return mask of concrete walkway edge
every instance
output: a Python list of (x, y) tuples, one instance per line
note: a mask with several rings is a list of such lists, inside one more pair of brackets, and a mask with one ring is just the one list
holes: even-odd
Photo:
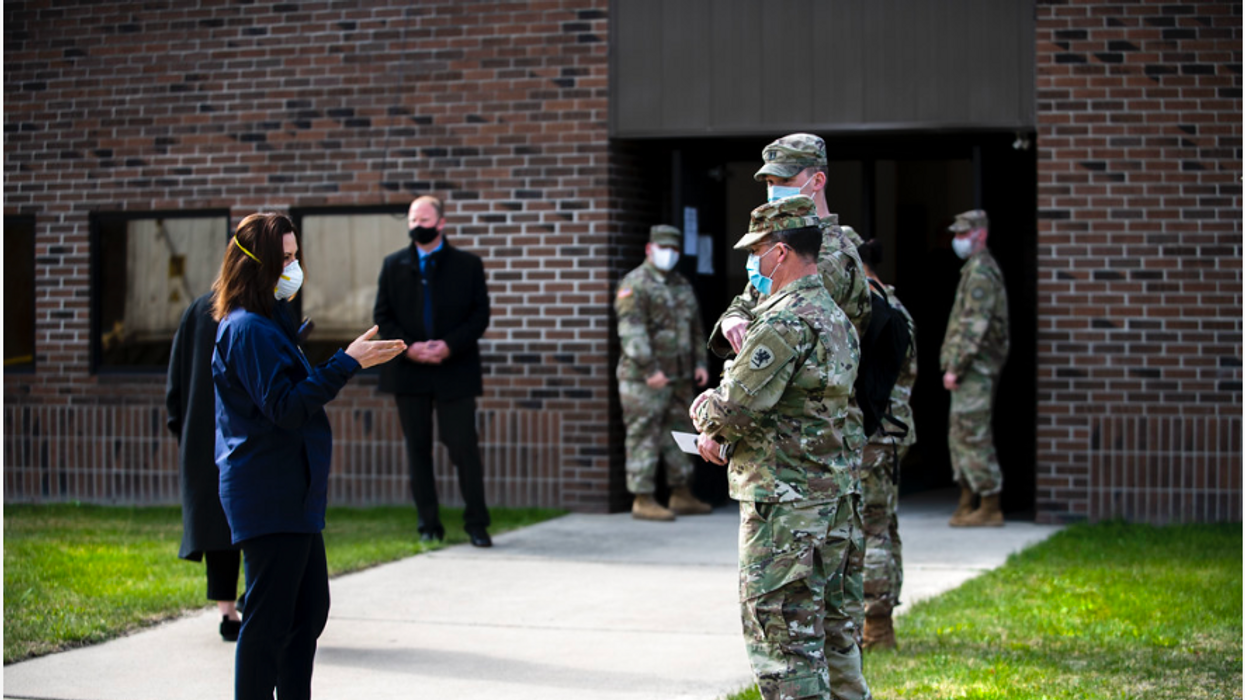
[[(737, 507), (731, 503), (706, 516), (680, 518), (674, 523), (637, 522), (627, 515), (572, 515), (495, 537), (495, 548), (452, 547), (333, 579), (331, 584), (332, 610), (317, 656), (313, 693), (318, 700), (381, 700), (417, 697), (495, 700), (672, 700), (715, 700), (751, 684), (738, 615), (736, 557)], [(233, 645), (219, 640), (215, 610), (196, 613), (117, 640), (6, 666), (3, 681), (4, 698), (51, 700), (224, 700), (232, 697)], [(956, 497), (946, 492), (900, 500), (900, 530), (904, 545), (906, 605), (938, 594), (1005, 562), (1008, 555), (1043, 539), (1059, 528), (1009, 520), (1004, 528), (954, 529), (946, 525)]]

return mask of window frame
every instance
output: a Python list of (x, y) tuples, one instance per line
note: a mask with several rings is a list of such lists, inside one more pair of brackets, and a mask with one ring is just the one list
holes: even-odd
[[(151, 375), (167, 374), (167, 365), (106, 365), (103, 361), (102, 328), (103, 295), (99, 293), (104, 264), (103, 247), (104, 225), (127, 224), (131, 221), (157, 219), (181, 219), (192, 218), (203, 219), (220, 218), (223, 222), (226, 235), (221, 242), (222, 249), (234, 232), (232, 213), (228, 208), (210, 208), (186, 210), (100, 211), (91, 212), (89, 222), (90, 271), (89, 279), (90, 301), (89, 341), (90, 351), (89, 372), (96, 376), (125, 375)], [(193, 303), (194, 299), (187, 299), (186, 306)], [(219, 267), (219, 260), (213, 266)]]
[[(4, 219), (4, 228), (7, 235), (16, 226), (28, 226), (30, 233), (30, 254), (27, 262), (30, 266), (32, 286), (29, 312), (31, 316), (30, 361), (9, 366), (7, 357), (3, 366), (3, 375), (26, 375), (36, 373), (38, 367), (37, 352), (37, 338), (39, 326), (38, 311), (38, 250), (38, 228), (37, 217), (32, 214), (5, 214)], [(8, 316), (11, 305), (6, 301), (5, 308), (5, 334), (8, 334)], [(5, 265), (6, 271), (11, 262), (6, 255)]]
[[(326, 216), (372, 215), (394, 215), (405, 221), (410, 208), (410, 202), (403, 204), (381, 204), (353, 206), (349, 205), (295, 207), (289, 208), (289, 215), (297, 230), (300, 240), (300, 246), (304, 245), (305, 234), (303, 224), (305, 217)], [(303, 301), (301, 293), (292, 302), (294, 312), (299, 319), (303, 318)], [(359, 375), (380, 375), (380, 365), (360, 370)], [(378, 277), (381, 269), (377, 267), (376, 273)], [(360, 332), (368, 329), (363, 327)]]

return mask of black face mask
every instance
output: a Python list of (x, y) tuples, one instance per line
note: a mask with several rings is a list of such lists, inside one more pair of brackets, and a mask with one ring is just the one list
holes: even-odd
[(417, 226), (409, 229), (409, 234), (412, 240), (423, 245), (430, 243), (437, 238), (439, 231), (434, 227)]

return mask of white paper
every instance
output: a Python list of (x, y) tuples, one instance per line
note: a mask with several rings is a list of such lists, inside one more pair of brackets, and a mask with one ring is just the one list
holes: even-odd
[(683, 216), (683, 232), (684, 238), (683, 255), (687, 255), (694, 256), (698, 255), (697, 244), (699, 236), (698, 225), (698, 209), (694, 207), (684, 207)]
[(678, 431), (672, 431), (671, 434), (674, 438), (678, 446), (683, 452), (691, 454), (699, 454), (697, 447), (697, 434)]
[(697, 273), (701, 275), (714, 275), (713, 254), (713, 239), (711, 236), (699, 235), (697, 266)]

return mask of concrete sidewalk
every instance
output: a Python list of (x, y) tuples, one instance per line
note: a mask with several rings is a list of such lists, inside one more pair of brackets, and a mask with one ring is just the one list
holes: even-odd
[[(319, 700), (441, 698), (502, 700), (619, 699), (717, 699), (752, 682), (743, 648), (736, 597), (737, 510), (732, 503), (707, 516), (682, 518), (674, 523), (638, 522), (627, 515), (573, 515), (498, 537), (490, 551), (460, 545), (332, 580), (332, 611), (317, 654), (313, 691)], [(233, 645), (219, 640), (215, 610), (188, 616), (124, 638), (4, 667), (4, 698), (51, 700), (224, 700), (232, 697)], [(1011, 520), (1004, 528), (961, 530), (946, 526), (956, 494), (944, 492), (901, 500), (900, 517), (905, 563), (905, 604), (936, 595), (1004, 562), (1007, 555), (1045, 538), (1058, 528)]]

